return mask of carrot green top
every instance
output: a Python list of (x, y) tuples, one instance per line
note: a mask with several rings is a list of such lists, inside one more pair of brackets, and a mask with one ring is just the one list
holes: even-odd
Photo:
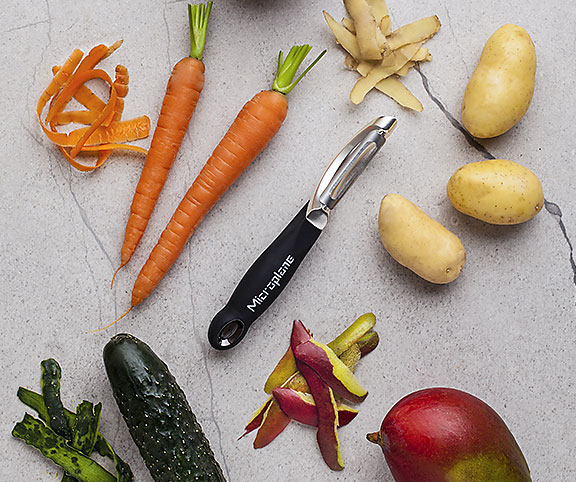
[(296, 80), (293, 80), (299, 67), (310, 51), (312, 47), (306, 44), (301, 46), (293, 46), (284, 61), (283, 56), (283, 51), (279, 52), (277, 72), (271, 89), (284, 94), (289, 93), (320, 59), (326, 53), (326, 49), (312, 62)]
[(191, 45), (190, 56), (199, 60), (203, 60), (203, 52), (205, 41), (208, 22), (212, 6), (213, 1), (208, 1), (207, 4), (188, 5), (188, 9)]

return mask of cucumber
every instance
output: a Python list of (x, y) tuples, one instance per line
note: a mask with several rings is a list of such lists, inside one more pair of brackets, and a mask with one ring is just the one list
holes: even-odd
[(104, 363), (113, 391), (114, 397), (128, 427), (130, 433), (153, 478), (157, 482), (207, 481), (214, 482), (226, 482), (220, 467), (186, 399), (185, 395), (163, 361), (143, 342), (131, 335), (119, 334), (112, 338), (104, 348)]

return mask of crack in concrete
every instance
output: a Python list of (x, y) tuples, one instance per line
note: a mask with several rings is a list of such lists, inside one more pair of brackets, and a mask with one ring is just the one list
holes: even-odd
[[(52, 19), (49, 1), (45, 0), (47, 15), (46, 19), (29, 25), (36, 25), (46, 23), (48, 24), (47, 36), (48, 40), (45, 45), (40, 54), (40, 57), (32, 73), (32, 79), (28, 91), (28, 100), (26, 103), (26, 112), (29, 122), (31, 118), (30, 107), (31, 105), (35, 105), (35, 102), (31, 102), (30, 97), (34, 91), (34, 87), (36, 86), (38, 73), (39, 69), (44, 65), (44, 60), (46, 53), (51, 46), (52, 40)], [(17, 30), (24, 27), (14, 28), (13, 30)], [(32, 138), (36, 139), (29, 130)]]
[[(32, 85), (36, 85), (37, 74), (40, 67), (44, 65), (44, 58), (46, 53), (51, 46), (52, 40), (52, 19), (50, 5), (48, 0), (45, 0), (46, 9), (47, 13), (47, 19), (42, 22), (44, 23), (48, 23), (48, 27), (47, 34), (48, 41), (45, 46), (40, 55), (39, 63), (37, 63), (33, 73), (32, 80)], [(37, 23), (42, 23), (41, 21)]]
[(467, 64), (464, 59), (458, 38), (455, 33), (453, 29), (451, 16), (450, 14), (450, 10), (443, 4), (444, 9), (448, 20), (448, 26), (455, 43), (461, 59), (461, 61), (465, 68), (467, 73), (469, 73), (469, 69)]
[(208, 419), (215, 425), (218, 438), (218, 445), (222, 460), (223, 469), (224, 469), (227, 480), (231, 480), (226, 458), (223, 448), (222, 437), (222, 432), (218, 422), (217, 422), (214, 409), (215, 403), (215, 396), (212, 378), (208, 364), (206, 349), (205, 344), (205, 340), (200, 339), (199, 333), (196, 328), (195, 317), (196, 313), (193, 294), (194, 290), (190, 268), (192, 265), (191, 251), (188, 247), (188, 266), (187, 271), (190, 290), (190, 300), (192, 309), (191, 318), (192, 329), (195, 337), (202, 348), (202, 360), (205, 372), (208, 379), (208, 383), (210, 396), (210, 410), (211, 418)]
[[(484, 146), (479, 143), (447, 109), (439, 96), (433, 93), (427, 76), (423, 73), (418, 65), (414, 67), (421, 77), (423, 86), (431, 100), (435, 103), (452, 125), (464, 135), (469, 144), (481, 153), (485, 159), (495, 159), (495, 156), (487, 150)], [(573, 282), (576, 287), (576, 262), (574, 256), (574, 248), (562, 218), (563, 214), (559, 205), (545, 199), (544, 202), (544, 207), (549, 214), (556, 218), (563, 236), (569, 248), (569, 260), (573, 276)]]
[(166, 58), (168, 63), (168, 69), (170, 70), (172, 66), (170, 59), (170, 50), (171, 38), (169, 25), (167, 19), (167, 13), (166, 15), (168, 2), (169, 1), (165, 0), (164, 4), (163, 13), (163, 18), (166, 30), (167, 38), (166, 54)]
[(99, 248), (105, 256), (114, 271), (114, 264), (111, 258), (105, 249), (102, 242), (92, 226), (89, 221), (87, 214), (85, 210), (81, 205), (78, 200), (76, 194), (72, 188), (72, 183), (70, 178), (68, 183), (69, 191), (76, 205), (81, 219), (88, 230), (91, 234)]
[[(44, 150), (45, 146), (43, 142), (37, 137), (30, 127), (29, 127), (22, 122), (20, 124), (22, 128), (34, 142)], [(64, 201), (64, 195), (62, 194), (61, 187), (56, 177), (52, 168), (48, 168), (48, 172), (51, 178), (62, 201)], [(49, 150), (46, 155), (47, 155), (49, 161), (53, 161), (53, 157)]]
[(469, 133), (463, 126), (447, 109), (439, 97), (433, 93), (427, 76), (423, 73), (418, 65), (416, 65), (415, 69), (421, 77), (424, 88), (430, 98), (438, 107), (452, 125), (463, 134), (469, 144), (475, 149), (482, 153), (485, 159), (495, 159), (495, 157)]
[(5, 31), (6, 33), (10, 33), (16, 31), (32, 27), (38, 25), (46, 23), (50, 22), (49, 21), (48, 19), (38, 21), (19, 26), (11, 28), (11, 29)]
[[(85, 251), (84, 260), (88, 268), (89, 273), (94, 285), (95, 290), (98, 290), (98, 285), (94, 271), (90, 263), (89, 258), (89, 251), (88, 246), (84, 237), (82, 237), (82, 241)], [(101, 304), (99, 300), (98, 305), (98, 312), (99, 326), (103, 326)]]
[(573, 274), (574, 274), (573, 279), (574, 284), (576, 285), (576, 263), (574, 257), (574, 250), (573, 245), (567, 233), (566, 227), (562, 219), (563, 215), (561, 209), (557, 204), (552, 202), (545, 199), (544, 204), (546, 211), (556, 218), (560, 228), (565, 240), (568, 245), (569, 249), (569, 258)]

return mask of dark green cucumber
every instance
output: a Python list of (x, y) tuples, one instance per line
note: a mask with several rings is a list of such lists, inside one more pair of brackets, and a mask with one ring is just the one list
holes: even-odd
[(148, 345), (129, 334), (119, 334), (111, 339), (104, 349), (104, 361), (115, 399), (131, 434), (155, 482), (207, 481), (214, 482), (225, 481), (220, 467), (186, 399), (185, 395), (163, 361), (158, 358)]

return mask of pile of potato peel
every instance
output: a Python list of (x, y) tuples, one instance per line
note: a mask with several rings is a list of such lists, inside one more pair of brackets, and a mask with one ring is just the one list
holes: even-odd
[(385, 0), (343, 0), (350, 18), (343, 18), (340, 24), (324, 10), (324, 16), (337, 41), (348, 54), (345, 61), (346, 66), (358, 72), (362, 77), (357, 81), (350, 94), (351, 101), (355, 104), (361, 103), (368, 92), (375, 88), (384, 93), (406, 108), (421, 112), (423, 108), (421, 103), (400, 80), (418, 62), (431, 61), (432, 57), (428, 50), (422, 45), (439, 31), (441, 24), (437, 16), (426, 17), (392, 31), (389, 12)]

